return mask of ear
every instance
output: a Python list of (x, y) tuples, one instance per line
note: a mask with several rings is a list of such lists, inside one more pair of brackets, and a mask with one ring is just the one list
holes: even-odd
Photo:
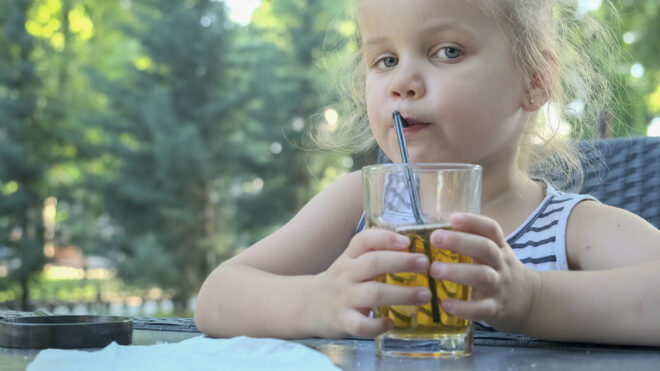
[(541, 52), (543, 59), (542, 66), (537, 67), (540, 69), (531, 70), (523, 82), (523, 86), (525, 90), (521, 105), (524, 110), (528, 112), (534, 112), (541, 108), (544, 104), (548, 102), (552, 96), (552, 91), (557, 79), (557, 60), (553, 54), (547, 50)]
[(549, 87), (549, 84), (539, 72), (535, 72), (529, 80), (527, 84), (527, 88), (522, 99), (521, 107), (528, 112), (534, 112), (538, 110), (550, 99), (551, 95)]

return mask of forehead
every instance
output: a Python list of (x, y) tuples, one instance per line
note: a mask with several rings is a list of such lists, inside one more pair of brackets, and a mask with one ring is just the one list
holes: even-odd
[(500, 27), (487, 5), (488, 1), (480, 0), (356, 0), (357, 18), (363, 38), (376, 37), (380, 34), (396, 33), (404, 31), (408, 32), (412, 29), (422, 29), (441, 23), (449, 27), (457, 27), (477, 33), (491, 33)]

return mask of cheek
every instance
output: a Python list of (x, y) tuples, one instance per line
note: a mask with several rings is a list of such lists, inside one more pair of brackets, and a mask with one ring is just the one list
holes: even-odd
[(505, 64), (506, 58), (502, 57), (499, 65), (493, 65), (491, 71), (500, 71), (500, 73), (483, 73), (486, 71), (481, 71), (482, 75), (477, 77), (480, 82), (481, 89), (475, 91), (475, 98), (484, 104), (487, 104), (493, 113), (498, 116), (509, 116), (520, 107), (521, 101), (521, 96), (520, 87), (517, 74), (511, 66)]
[(378, 103), (383, 101), (384, 97), (385, 99), (383, 88), (383, 82), (375, 78), (367, 77), (365, 84), (365, 90), (366, 98), (368, 109), (372, 107), (375, 108)]
[(479, 128), (486, 128), (510, 118), (515, 115), (519, 108), (519, 102), (515, 91), (511, 88), (509, 83), (505, 83), (503, 79), (495, 79), (491, 76), (485, 76), (479, 79), (464, 79), (462, 83), (458, 83), (447, 86), (441, 91), (442, 110), (441, 114), (450, 122), (455, 122), (457, 126), (456, 130), (463, 130)]
[(439, 93), (437, 109), (440, 110), (439, 114), (443, 121), (453, 127), (453, 130), (466, 130), (471, 127), (477, 126), (485, 120), (484, 113), (488, 111), (490, 107), (485, 107), (483, 99), (477, 99), (482, 93), (479, 88), (473, 87), (466, 83), (455, 86), (445, 86)]
[(382, 120), (383, 108), (386, 98), (383, 94), (383, 90), (378, 83), (371, 82), (367, 80), (365, 89), (366, 97), (366, 105), (367, 113), (371, 129), (378, 141), (382, 135)]
[(388, 157), (394, 161), (400, 161), (400, 157), (398, 151), (398, 144), (391, 142), (396, 141), (396, 136), (391, 128), (392, 122), (391, 112), (386, 109), (387, 105), (387, 96), (383, 94), (386, 92), (385, 87), (379, 86), (379, 84), (370, 84), (368, 83), (365, 90), (366, 94), (367, 113), (371, 130), (374, 137), (378, 145), (385, 153)]
[(442, 108), (445, 112), (440, 112), (444, 117), (448, 125), (445, 127), (447, 139), (459, 145), (453, 147), (460, 159), (469, 162), (479, 162), (482, 156), (487, 156), (503, 146), (507, 146), (522, 129), (522, 119), (520, 115), (520, 109), (517, 103), (515, 91), (506, 88), (506, 84), (501, 81), (482, 79), (478, 84), (470, 82), (464, 83), (462, 87), (456, 85), (453, 94), (444, 94), (445, 103)]

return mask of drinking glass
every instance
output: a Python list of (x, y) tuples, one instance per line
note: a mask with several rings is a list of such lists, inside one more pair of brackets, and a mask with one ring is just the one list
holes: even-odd
[[(447, 250), (439, 248), (430, 243), (430, 233), (437, 229), (449, 229), (449, 216), (457, 212), (479, 213), (481, 194), (481, 166), (468, 164), (413, 163), (409, 164), (386, 164), (367, 166), (362, 169), (366, 228), (374, 228), (391, 230), (409, 237), (411, 241), (409, 251), (426, 255), (431, 262), (439, 261), (447, 263), (472, 263), (472, 258)], [(471, 294), (470, 287), (432, 278), (429, 273), (397, 272), (379, 276), (375, 280), (388, 284), (411, 287), (418, 286), (429, 287), (432, 293), (432, 301), (424, 305), (401, 305), (381, 306), (374, 309), (375, 317), (389, 317), (394, 323), (395, 328), (375, 338), (377, 353), (381, 356), (403, 356), (422, 357), (469, 356), (472, 350), (473, 328), (471, 321), (451, 315), (443, 311), (440, 303), (447, 298), (470, 300)]]

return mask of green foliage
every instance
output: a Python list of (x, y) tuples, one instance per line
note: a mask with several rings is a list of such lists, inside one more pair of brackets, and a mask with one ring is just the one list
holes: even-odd
[(120, 275), (145, 285), (156, 284), (177, 289), (178, 302), (184, 302), (199, 286), (206, 271), (206, 254), (227, 254), (230, 249), (219, 250), (215, 243), (221, 233), (211, 197), (215, 180), (228, 173), (223, 160), (228, 157), (226, 138), (232, 129), (224, 117), (227, 110), (238, 98), (225, 78), (226, 63), (224, 56), (230, 47), (228, 42), (230, 34), (221, 3), (206, 1), (189, 2), (170, 1), (154, 3), (144, 2), (133, 5), (140, 22), (125, 23), (126, 36), (138, 42), (138, 56), (134, 64), (122, 66), (127, 72), (125, 79), (111, 81), (98, 73), (95, 77), (97, 88), (107, 93), (109, 109), (100, 120), (101, 126), (108, 136), (106, 151), (115, 155), (120, 164), (105, 184), (106, 212), (118, 225), (115, 250)]
[(239, 87), (244, 87), (249, 98), (243, 111), (234, 119), (242, 123), (244, 129), (234, 137), (241, 150), (235, 150), (234, 160), (243, 165), (235, 184), (246, 182), (263, 182), (263, 189), (257, 192), (245, 192), (236, 199), (238, 211), (236, 218), (239, 229), (253, 231), (246, 243), (253, 243), (287, 220), (318, 190), (315, 186), (327, 166), (339, 166), (340, 157), (336, 155), (320, 155), (308, 149), (304, 141), (304, 131), (300, 123), (307, 121), (308, 125), (319, 120), (318, 114), (334, 102), (329, 92), (331, 88), (327, 78), (329, 72), (324, 66), (325, 58), (343, 52), (347, 41), (329, 27), (341, 7), (341, 2), (308, 1), (264, 1), (248, 27), (238, 31), (235, 39), (236, 51), (231, 57), (243, 67), (245, 73), (241, 74)]
[(5, 260), (12, 269), (8, 273), (9, 280), (17, 280), (24, 289), (29, 280), (44, 265), (43, 250), (43, 224), (40, 217), (45, 193), (44, 175), (48, 164), (52, 162), (54, 157), (49, 150), (49, 136), (52, 131), (47, 122), (41, 117), (38, 102), (40, 83), (35, 66), (30, 57), (35, 47), (33, 37), (26, 32), (24, 26), (30, 1), (14, 0), (0, 12), (0, 22), (2, 29), (0, 37), (0, 115), (2, 122), (0, 129), (0, 233), (0, 242)]
[[(660, 88), (660, 49), (656, 41), (660, 28), (658, 20), (660, 16), (660, 3), (654, 1), (636, 0), (613, 0), (612, 4), (616, 10), (616, 15), (608, 7), (604, 6), (594, 15), (612, 30), (619, 44), (608, 46), (621, 56), (615, 62), (610, 78), (614, 89), (615, 99), (611, 106), (612, 113), (610, 129), (606, 136), (646, 135), (647, 127), (655, 115), (660, 114), (660, 109), (653, 109), (651, 101), (653, 92)], [(634, 63), (643, 66), (645, 73), (641, 78), (632, 76), (631, 70)], [(660, 104), (660, 96), (656, 98)]]

